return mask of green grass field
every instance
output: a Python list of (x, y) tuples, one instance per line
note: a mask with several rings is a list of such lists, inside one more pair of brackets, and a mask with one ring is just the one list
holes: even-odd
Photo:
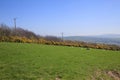
[(115, 79), (111, 77), (105, 72), (110, 71), (115, 71), (119, 72), (120, 70), (120, 51), (116, 51), (102, 50), (94, 49), (86, 50), (86, 48), (71, 47), (61, 46), (42, 45), (38, 44), (17, 43), (16, 43), (0, 43), (0, 80), (113, 80)]

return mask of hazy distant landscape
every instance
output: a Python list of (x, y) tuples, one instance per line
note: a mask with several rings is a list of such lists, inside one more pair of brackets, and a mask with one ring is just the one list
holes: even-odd
[(74, 40), (79, 41), (83, 41), (88, 42), (97, 43), (110, 44), (119, 45), (120, 47), (120, 35), (112, 34), (108, 35), (104, 35), (92, 36), (72, 36), (64, 37), (65, 40), (71, 40), (76, 41)]

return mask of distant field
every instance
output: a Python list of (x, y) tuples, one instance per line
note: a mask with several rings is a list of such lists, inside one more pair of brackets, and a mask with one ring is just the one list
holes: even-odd
[(37, 44), (16, 43), (0, 43), (0, 80), (115, 80), (120, 79), (120, 51), (114, 51), (104, 50), (92, 49), (88, 50), (85, 48), (60, 46), (43, 45)]

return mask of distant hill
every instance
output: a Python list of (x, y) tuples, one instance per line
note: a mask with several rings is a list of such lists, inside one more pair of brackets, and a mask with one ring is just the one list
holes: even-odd
[(108, 34), (110, 35), (105, 35), (91, 36), (68, 36), (63, 38), (66, 40), (71, 40), (75, 41), (73, 40), (79, 41), (90, 42), (94, 43), (98, 43), (111, 44), (119, 45), (120, 47), (120, 35), (116, 34), (118, 35), (112, 34)]
[(98, 35), (95, 37), (104, 38), (119, 38), (120, 40), (120, 34), (105, 34), (103, 35)]

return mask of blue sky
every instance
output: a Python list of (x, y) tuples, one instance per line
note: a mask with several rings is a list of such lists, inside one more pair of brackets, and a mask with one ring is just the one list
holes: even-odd
[(72, 35), (76, 36), (83, 35), (92, 35), (111, 34), (120, 34), (120, 0), (0, 0), (0, 23), (3, 23), (9, 26), (13, 27), (13, 18), (17, 18), (17, 26), (25, 29), (30, 30), (38, 34), (43, 35), (49, 35), (60, 36), (62, 32), (63, 32), (65, 36), (69, 36)]

